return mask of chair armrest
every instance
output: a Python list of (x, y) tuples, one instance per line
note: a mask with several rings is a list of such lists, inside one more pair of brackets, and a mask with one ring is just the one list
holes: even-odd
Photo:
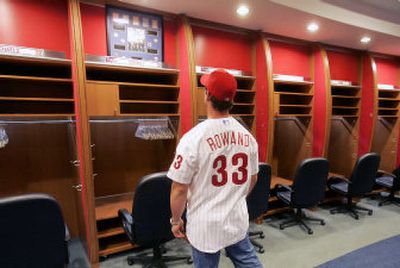
[(71, 239), (71, 238), (68, 226), (67, 225), (66, 223), (65, 225), (65, 241), (70, 241)]
[(378, 172), (376, 173), (389, 176), (393, 178), (394, 178), (398, 177), (392, 173), (382, 170), (378, 170)]
[(275, 187), (275, 191), (278, 191), (284, 189), (284, 190), (292, 192), (292, 190), (291, 186), (282, 184), (277, 184)]
[(345, 181), (346, 183), (351, 184), (351, 181), (347, 178), (346, 177), (341, 175), (336, 175), (336, 174), (328, 178), (327, 184), (330, 189), (330, 187), (331, 184), (336, 183), (341, 181)]
[(119, 208), (118, 215), (122, 222), (122, 226), (130, 242), (134, 243), (133, 238), (132, 230), (133, 220), (132, 215), (125, 209), (120, 209)]

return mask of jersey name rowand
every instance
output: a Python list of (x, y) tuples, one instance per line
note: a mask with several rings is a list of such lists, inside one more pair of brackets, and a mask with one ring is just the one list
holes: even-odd
[(242, 126), (237, 120), (231, 117), (217, 119), (208, 119), (196, 126), (183, 136), (177, 147), (175, 158), (169, 169), (167, 176), (177, 182), (189, 185), (187, 209), (187, 221), (186, 232), (191, 245), (200, 251), (213, 253), (241, 240), (246, 236), (248, 228), (248, 216), (246, 198), (251, 181), (251, 176), (258, 173), (258, 146), (256, 141), (249, 131)]

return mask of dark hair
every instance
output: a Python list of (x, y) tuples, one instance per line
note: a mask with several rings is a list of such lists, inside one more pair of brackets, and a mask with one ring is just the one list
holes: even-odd
[(232, 108), (233, 104), (231, 101), (223, 101), (217, 100), (214, 96), (210, 95), (207, 97), (209, 97), (213, 108), (218, 111), (221, 112), (226, 112), (230, 110)]

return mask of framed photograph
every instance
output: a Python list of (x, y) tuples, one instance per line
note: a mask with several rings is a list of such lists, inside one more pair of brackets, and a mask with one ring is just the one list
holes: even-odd
[(162, 17), (158, 15), (107, 6), (107, 31), (108, 53), (111, 56), (133, 58), (131, 59), (162, 62), (163, 60), (163, 28)]

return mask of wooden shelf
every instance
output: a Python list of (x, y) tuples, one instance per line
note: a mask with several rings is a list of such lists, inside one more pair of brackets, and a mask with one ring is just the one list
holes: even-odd
[(281, 104), (278, 106), (282, 107), (286, 107), (301, 108), (312, 108), (312, 105), (295, 104)]
[(391, 108), (383, 107), (379, 107), (378, 110), (393, 111), (398, 111), (398, 108)]
[(128, 193), (124, 193), (116, 195), (107, 196), (101, 197), (97, 197), (95, 200), (96, 209), (95, 207), (96, 217), (96, 221), (107, 219), (114, 218), (118, 216), (118, 211), (120, 208), (124, 208), (131, 212), (132, 208), (132, 205), (134, 192), (130, 192)]
[(46, 57), (36, 57), (30, 56), (12, 55), (8, 55), (0, 54), (0, 61), (10, 62), (31, 63), (38, 63), (46, 65), (59, 65), (70, 66), (71, 62), (71, 60), (67, 59), (62, 59)]
[(75, 114), (74, 113), (68, 114), (63, 113), (53, 114), (39, 114), (35, 113), (37, 114), (0, 114), (0, 118), (7, 117), (68, 117), (75, 116)]
[(240, 93), (247, 93), (252, 94), (256, 93), (256, 91), (251, 89), (248, 90), (244, 89), (237, 89), (236, 91)]
[(113, 241), (107, 244), (103, 242), (103, 245), (101, 244), (100, 243), (99, 256), (107, 256), (111, 254), (118, 253), (124, 251), (125, 251), (136, 248), (137, 246), (132, 245), (128, 240), (124, 241)]
[(0, 75), (0, 79), (20, 80), (37, 81), (55, 82), (64, 83), (72, 83), (72, 79), (66, 78), (60, 78), (46, 77), (28, 76), (9, 75)]
[(345, 109), (352, 110), (356, 110), (360, 109), (358, 107), (346, 106), (332, 106), (333, 109)]
[(254, 106), (254, 104), (252, 103), (246, 103), (234, 102), (233, 105), (236, 106)]
[(275, 91), (274, 94), (285, 95), (297, 96), (306, 97), (313, 97), (313, 94), (309, 93), (295, 92), (287, 92), (279, 91)]
[(312, 117), (312, 115), (310, 114), (280, 114), (273, 116), (276, 117), (281, 118), (286, 117)]
[(4, 97), (0, 96), (0, 100), (18, 101), (32, 101), (49, 102), (73, 102), (74, 100), (74, 99), (56, 98), (42, 98), (24, 97)]
[(125, 232), (123, 228), (121, 227), (114, 227), (116, 228), (111, 228), (106, 230), (100, 231), (97, 234), (98, 239), (114, 236), (121, 234), (123, 234)]
[(295, 81), (279, 80), (275, 80), (275, 79), (273, 80), (275, 84), (282, 85), (291, 85), (306, 86), (310, 86), (314, 84), (314, 82), (308, 81)]
[(253, 117), (256, 115), (254, 114), (229, 114), (232, 116), (248, 117)]
[(119, 64), (115, 64), (96, 62), (90, 62), (86, 61), (85, 63), (87, 68), (90, 69), (109, 70), (114, 71), (118, 71), (131, 72), (138, 73), (165, 74), (178, 74), (179, 70), (178, 69), (166, 68), (160, 68), (140, 67), (130, 66)]
[(357, 99), (357, 100), (361, 98), (362, 97), (355, 96), (339, 95), (332, 95), (332, 98), (338, 98), (343, 99), (341, 98), (346, 99)]
[(379, 97), (378, 100), (383, 101), (391, 101), (400, 102), (400, 100), (396, 98), (383, 98)]
[(134, 103), (141, 104), (166, 104), (177, 105), (180, 103), (177, 101), (157, 101), (139, 100), (130, 100), (120, 99), (119, 102), (122, 103), (129, 103), (136, 104)]
[(394, 89), (378, 89), (379, 92), (387, 92), (400, 93), (400, 89), (396, 88)]
[(88, 83), (99, 84), (120, 85), (124, 86), (139, 87), (157, 88), (161, 88), (170, 89), (179, 90), (179, 86), (178, 85), (162, 84), (142, 83), (125, 82), (111, 81), (91, 80), (87, 80)]
[(359, 89), (362, 88), (358, 85), (335, 85), (331, 84), (331, 88), (335, 88), (348, 89)]
[(352, 115), (346, 114), (348, 115), (344, 114), (332, 114), (332, 117), (338, 117), (353, 118), (358, 118), (358, 115)]
[(379, 117), (384, 118), (397, 118), (400, 116), (396, 115), (378, 115), (378, 119)]

